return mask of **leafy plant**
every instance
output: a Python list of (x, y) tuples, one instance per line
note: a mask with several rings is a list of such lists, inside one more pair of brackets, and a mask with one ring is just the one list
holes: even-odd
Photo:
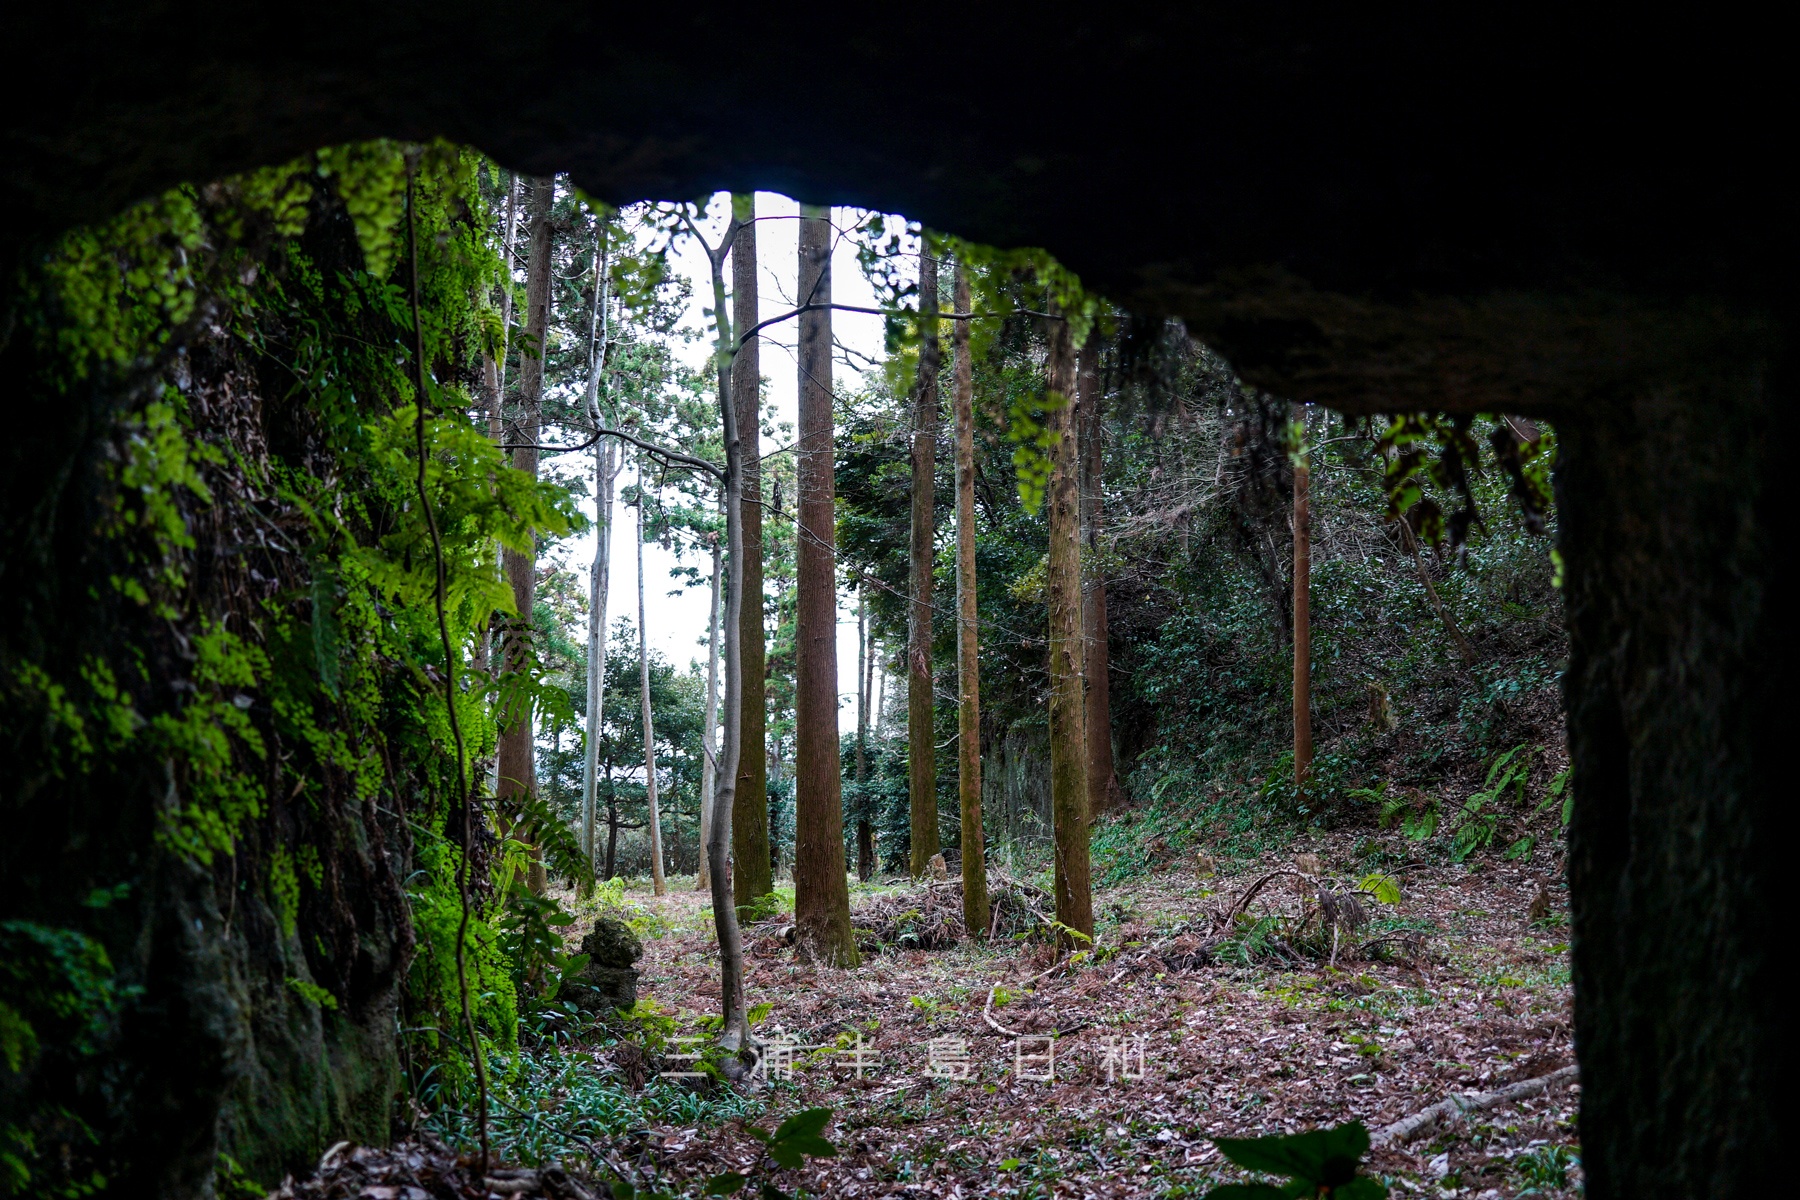
[(1288, 1183), (1278, 1186), (1263, 1183), (1222, 1185), (1211, 1190), (1205, 1200), (1297, 1200), (1302, 1197), (1330, 1197), (1334, 1200), (1383, 1200), (1388, 1190), (1377, 1180), (1357, 1173), (1370, 1142), (1367, 1130), (1359, 1121), (1331, 1128), (1298, 1134), (1251, 1139), (1212, 1138), (1225, 1158), (1250, 1171), (1288, 1177)]
[(1368, 874), (1360, 881), (1359, 890), (1369, 895), (1379, 903), (1390, 905), (1397, 904), (1401, 898), (1401, 891), (1397, 880), (1389, 875), (1377, 872)]
[[(1530, 819), (1534, 820), (1560, 798), (1562, 802), (1559, 828), (1566, 829), (1572, 815), (1573, 795), (1567, 788), (1570, 769), (1566, 767), (1552, 778), (1547, 788), (1545, 798), (1534, 810)], [(1506, 859), (1517, 859), (1528, 855), (1535, 846), (1537, 838), (1535, 834), (1527, 833), (1516, 840), (1505, 853)]]
[(1528, 1185), (1516, 1195), (1522, 1196), (1542, 1194), (1547, 1191), (1567, 1187), (1567, 1171), (1580, 1163), (1579, 1157), (1567, 1145), (1545, 1145), (1521, 1155), (1516, 1160), (1521, 1175)]
[(564, 978), (586, 967), (590, 957), (584, 953), (568, 954), (558, 930), (574, 923), (577, 918), (563, 910), (555, 899), (534, 894), (522, 879), (514, 879), (507, 897), (506, 914), (500, 925), (500, 947), (510, 967), (514, 985), (522, 1004), (528, 1007), (553, 1001)]
[(1428, 841), (1436, 832), (1439, 824), (1440, 812), (1440, 801), (1435, 797), (1429, 797), (1423, 809), (1417, 813), (1408, 813), (1403, 817), (1402, 826), (1404, 834), (1410, 839), (1416, 841)]

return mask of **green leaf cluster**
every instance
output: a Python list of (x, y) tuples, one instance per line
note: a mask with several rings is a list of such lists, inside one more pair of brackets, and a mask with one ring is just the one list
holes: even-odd
[(1388, 1189), (1377, 1180), (1358, 1173), (1361, 1160), (1370, 1147), (1368, 1130), (1358, 1121), (1334, 1127), (1297, 1134), (1250, 1139), (1217, 1138), (1212, 1140), (1228, 1160), (1250, 1171), (1288, 1177), (1286, 1184), (1234, 1184), (1217, 1187), (1207, 1193), (1207, 1200), (1293, 1200), (1330, 1197), (1334, 1200), (1383, 1200)]

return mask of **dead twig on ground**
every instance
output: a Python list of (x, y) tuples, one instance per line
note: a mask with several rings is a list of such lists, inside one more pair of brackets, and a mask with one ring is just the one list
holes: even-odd
[(1433, 1129), (1446, 1120), (1453, 1121), (1468, 1113), (1495, 1107), (1500, 1104), (1543, 1093), (1563, 1083), (1578, 1081), (1578, 1066), (1570, 1065), (1545, 1075), (1506, 1086), (1492, 1092), (1455, 1095), (1418, 1113), (1385, 1127), (1373, 1134), (1370, 1140), (1372, 1147), (1404, 1143)]

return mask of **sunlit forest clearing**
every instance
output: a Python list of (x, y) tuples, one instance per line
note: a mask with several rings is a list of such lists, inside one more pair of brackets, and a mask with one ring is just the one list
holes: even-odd
[[(20, 1195), (92, 1195), (158, 1160), (195, 1196), (381, 1197), (1204, 1195), (1250, 1181), (1342, 1197), (1572, 1195), (1581, 1191), (1564, 862), (1574, 794), (1560, 688), (1569, 653), (1550, 479), (1557, 429), (1513, 413), (1344, 415), (1258, 390), (1176, 319), (1126, 312), (1041, 250), (994, 250), (887, 215), (750, 194), (616, 207), (453, 146), (372, 142), (165, 194), (61, 238), (30, 266), (13, 349), (22, 373), (58, 395), (117, 390), (75, 457), (86, 500), (52, 520), (58, 577), (101, 616), (7, 659), (6, 722), (23, 795), (74, 799), (30, 808), (22, 831), (66, 851), (8, 861), (39, 903), (6, 922), (7, 1187)], [(192, 1146), (152, 1136), (116, 1076), (126, 1045), (208, 1064)], [(124, 792), (151, 798), (102, 853), (74, 849)], [(228, 1054), (184, 1050), (209, 1013), (243, 1031)]]

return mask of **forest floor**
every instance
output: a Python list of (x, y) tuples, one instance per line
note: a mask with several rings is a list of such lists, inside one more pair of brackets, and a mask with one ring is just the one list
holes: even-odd
[[(1197, 868), (1192, 861), (1097, 892), (1098, 951), (1078, 967), (1045, 972), (1054, 956), (1040, 940), (963, 943), (935, 951), (884, 946), (853, 970), (819, 969), (796, 962), (774, 919), (750, 931), (748, 988), (752, 1005), (768, 1005), (755, 1033), (771, 1050), (750, 1086), (749, 1118), (654, 1127), (643, 1134), (638, 1162), (659, 1187), (695, 1194), (706, 1178), (731, 1169), (771, 1180), (785, 1191), (828, 1196), (1201, 1196), (1214, 1184), (1241, 1179), (1208, 1138), (1291, 1132), (1358, 1119), (1373, 1131), (1448, 1099), (1543, 1075), (1572, 1063), (1565, 892), (1551, 867), (1488, 860), (1452, 865), (1397, 837), (1368, 839), (1364, 833), (1310, 836), (1302, 846)], [(1581, 1182), (1574, 1135), (1579, 1084), (1562, 1083), (1537, 1096), (1472, 1113), (1410, 1141), (1373, 1151), (1367, 1165), (1398, 1196), (1576, 1196)], [(1395, 905), (1370, 904), (1372, 922), (1340, 952), (1338, 964), (1285, 962), (1265, 947), (1215, 947), (1216, 963), (1182, 969), (1218, 913), (1266, 873), (1293, 868), (1297, 849), (1318, 854), (1326, 877), (1354, 882), (1384, 856), (1403, 893)], [(639, 1009), (653, 1001), (682, 1035), (697, 1035), (717, 1004), (718, 972), (704, 897), (683, 888), (662, 899), (631, 893), (646, 940)], [(835, 1110), (825, 1134), (839, 1152), (797, 1168), (754, 1172), (761, 1148), (744, 1130), (815, 1106)], [(949, 886), (888, 883), (853, 888), (852, 908), (923, 920)], [(1298, 920), (1304, 910), (1289, 876), (1267, 884), (1250, 911)], [(634, 1066), (681, 1070), (680, 1043), (661, 1043), (665, 1057)], [(1358, 957), (1358, 948), (1378, 938), (1393, 955)], [(688, 1085), (650, 1078), (649, 1089)]]

